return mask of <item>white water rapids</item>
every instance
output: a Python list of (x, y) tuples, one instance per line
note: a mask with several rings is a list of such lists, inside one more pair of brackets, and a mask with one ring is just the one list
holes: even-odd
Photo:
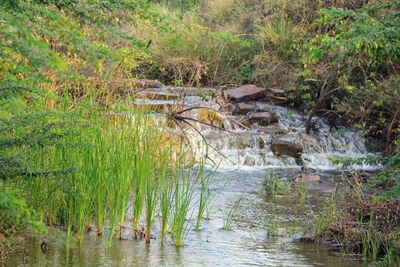
[[(335, 157), (346, 158), (357, 158), (369, 155), (361, 132), (343, 125), (331, 125), (326, 118), (313, 117), (313, 126), (309, 134), (306, 133), (306, 122), (309, 117), (284, 107), (260, 101), (250, 101), (246, 102), (256, 107), (258, 111), (266, 111), (276, 114), (279, 122), (263, 127), (253, 124), (247, 129), (235, 123), (242, 118), (222, 111), (224, 131), (199, 123), (191, 122), (201, 132), (202, 136), (192, 129), (188, 128), (192, 147), (199, 158), (206, 155), (210, 164), (217, 165), (221, 168), (253, 168), (257, 167), (286, 168), (306, 168), (318, 170), (339, 170), (343, 166), (333, 164), (329, 158)], [(205, 107), (222, 110), (221, 106), (213, 99), (205, 101), (202, 97), (193, 95), (173, 100), (147, 99), (136, 99), (136, 104), (145, 104), (149, 106), (168, 107), (179, 105), (184, 108), (193, 107)], [(302, 146), (303, 150), (299, 159), (287, 156), (275, 156), (271, 148), (271, 143), (276, 139), (282, 140)], [(184, 113), (184, 116), (199, 119), (199, 110), (192, 110)], [(352, 165), (350, 169), (358, 169), (369, 170), (375, 167), (364, 165)]]

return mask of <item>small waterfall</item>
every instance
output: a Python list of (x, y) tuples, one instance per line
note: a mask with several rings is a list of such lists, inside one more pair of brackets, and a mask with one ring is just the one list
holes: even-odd
[[(197, 122), (192, 124), (200, 131), (201, 135), (189, 128), (187, 134), (190, 138), (191, 145), (198, 157), (207, 157), (211, 164), (217, 165), (221, 168), (267, 167), (306, 168), (321, 170), (336, 170), (342, 167), (331, 163), (330, 158), (334, 157), (351, 158), (363, 157), (368, 154), (363, 137), (361, 132), (343, 125), (331, 125), (326, 118), (313, 117), (313, 126), (309, 134), (306, 133), (306, 122), (308, 117), (280, 106), (259, 101), (247, 101), (246, 103), (254, 107), (259, 111), (272, 113), (276, 115), (278, 122), (265, 126), (260, 126), (256, 124), (250, 124), (247, 129), (240, 123), (244, 116), (238, 116), (230, 114), (232, 112), (222, 112), (223, 108), (213, 100), (206, 100), (194, 94), (173, 100), (159, 100), (138, 99), (137, 104), (165, 106), (156, 110), (164, 110), (171, 106), (180, 106), (184, 108), (195, 107), (202, 107), (220, 110), (223, 116), (205, 108), (203, 112), (198, 109), (194, 109), (184, 113), (186, 117), (202, 120), (206, 119), (210, 123), (215, 124), (211, 117), (216, 117), (219, 124), (225, 131), (213, 128)], [(298, 149), (302, 152), (297, 156), (273, 153), (272, 145), (277, 142), (289, 149)], [(373, 166), (352, 166), (353, 169), (371, 169)]]

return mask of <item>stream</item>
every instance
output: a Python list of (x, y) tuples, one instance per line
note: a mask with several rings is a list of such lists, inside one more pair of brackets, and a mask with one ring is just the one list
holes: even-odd
[[(350, 266), (354, 267), (366, 265), (362, 258), (344, 255), (329, 245), (296, 242), (302, 236), (322, 202), (330, 196), (339, 180), (341, 167), (331, 163), (329, 157), (364, 157), (368, 152), (360, 132), (342, 125), (332, 125), (325, 119), (316, 117), (310, 134), (306, 134), (305, 124), (307, 117), (284, 107), (262, 101), (245, 102), (259, 112), (269, 112), (275, 114), (278, 121), (270, 125), (261, 126), (256, 123), (243, 127), (235, 122), (242, 121), (244, 117), (232, 112), (219, 122), (226, 131), (218, 130), (197, 122), (193, 123), (203, 136), (192, 130), (187, 133), (196, 155), (201, 156), (207, 155), (211, 168), (219, 167), (212, 175), (210, 189), (215, 196), (209, 218), (202, 221), (201, 231), (194, 231), (195, 211), (189, 221), (188, 234), (183, 247), (176, 248), (168, 237), (163, 246), (158, 239), (158, 215), (154, 227), (154, 238), (151, 244), (146, 244), (144, 240), (134, 240), (131, 223), (126, 223), (122, 241), (115, 240), (111, 247), (93, 231), (87, 235), (81, 243), (72, 240), (67, 246), (65, 238), (62, 234), (49, 236), (46, 242), (49, 246), (46, 252), (42, 252), (39, 241), (35, 238), (28, 240), (26, 248), (22, 248), (9, 259), (8, 266)], [(159, 112), (167, 110), (176, 105), (181, 105), (186, 108), (200, 106), (223, 110), (215, 99), (205, 100), (197, 95), (196, 90), (182, 97), (176, 97), (177, 92), (168, 88), (162, 90), (153, 90), (151, 100), (148, 94), (136, 101), (135, 105), (145, 105)], [(269, 176), (289, 180), (304, 172), (321, 176), (320, 183), (306, 185), (306, 200), (291, 197), (270, 199), (266, 197), (262, 184)], [(223, 230), (224, 223), (233, 206), (240, 199), (230, 230)], [(284, 144), (285, 152), (276, 153), (272, 148), (273, 144)], [(198, 119), (199, 111), (195, 109), (187, 112), (185, 116)], [(302, 153), (297, 157), (290, 156), (291, 150), (300, 148)], [(370, 170), (374, 167), (354, 165), (351, 169)]]

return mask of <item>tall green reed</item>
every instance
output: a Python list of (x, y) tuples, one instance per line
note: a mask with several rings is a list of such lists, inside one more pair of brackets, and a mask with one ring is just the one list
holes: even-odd
[[(160, 143), (160, 136), (158, 136), (158, 130), (153, 127), (147, 127), (146, 129), (147, 133), (141, 143), (142, 153), (142, 157), (141, 162), (142, 166), (141, 170), (142, 172), (140, 178), (144, 179), (145, 204), (146, 210), (146, 242), (150, 244), (152, 224), (154, 217), (155, 211), (158, 201), (158, 197), (159, 191), (158, 184), (159, 180), (157, 179), (158, 173), (159, 164), (163, 157), (162, 148), (159, 147)], [(160, 148), (159, 154), (156, 152)]]
[(172, 179), (168, 177), (169, 171), (165, 168), (163, 168), (161, 177), (160, 181), (159, 210), (160, 208), (161, 218), (160, 222), (161, 230), (161, 242), (163, 243), (168, 230), (168, 221), (170, 217), (170, 212), (172, 207), (172, 203), (174, 192), (174, 188), (173, 184), (175, 179), (174, 180), (172, 176)]
[(227, 231), (228, 230), (230, 230), (234, 219), (239, 209), (239, 206), (244, 197), (244, 193), (242, 193), (242, 195), (240, 197), (234, 204), (231, 208), (228, 214), (226, 219), (224, 220), (223, 229)]
[(175, 184), (173, 204), (173, 212), (171, 222), (171, 232), (173, 243), (177, 246), (182, 246), (187, 235), (189, 230), (189, 224), (187, 220), (187, 216), (190, 208), (191, 201), (193, 197), (195, 189), (191, 184), (189, 171), (183, 169)]
[[(143, 218), (146, 225), (146, 241), (150, 242), (152, 226), (157, 208), (161, 214), (161, 235), (163, 240), (170, 229), (173, 241), (178, 246), (182, 245), (190, 227), (188, 219), (194, 194), (197, 188), (201, 188), (201, 205), (199, 219), (203, 216), (208, 197), (207, 189), (209, 180), (203, 177), (204, 171), (191, 172), (186, 164), (193, 159), (183, 143), (171, 137), (168, 127), (144, 111), (140, 111), (129, 108), (112, 110), (93, 107), (93, 103), (87, 102), (62, 119), (66, 128), (71, 134), (65, 136), (56, 131), (50, 133), (61, 136), (59, 142), (43, 146), (39, 145), (27, 147), (22, 153), (29, 153), (29, 161), (33, 170), (56, 170), (47, 174), (36, 174), (30, 180), (21, 180), (21, 189), (31, 205), (36, 209), (39, 217), (48, 224), (59, 225), (66, 229), (68, 234), (80, 238), (94, 225), (98, 235), (106, 234), (110, 243), (116, 235), (121, 239), (129, 205), (132, 202), (132, 215), (135, 236), (138, 237), (140, 223)], [(62, 105), (62, 112), (67, 112), (67, 105)], [(48, 120), (49, 125), (59, 122)]]
[(210, 190), (211, 172), (206, 175), (205, 176), (205, 172), (204, 168), (205, 166), (202, 162), (199, 166), (199, 173), (198, 177), (200, 181), (200, 196), (198, 204), (198, 210), (196, 222), (195, 226), (195, 230), (198, 231), (200, 230), (201, 222), (204, 216), (208, 206), (210, 205), (213, 198), (212, 194)]
[(131, 117), (123, 118), (123, 123), (115, 123), (114, 128), (110, 137), (111, 141), (111, 146), (108, 155), (110, 155), (110, 170), (111, 172), (109, 176), (111, 180), (109, 184), (109, 196), (111, 209), (110, 216), (110, 235), (111, 237), (119, 225), (118, 237), (122, 240), (122, 231), (125, 220), (126, 212), (131, 195), (133, 179), (133, 162), (132, 157), (133, 157), (135, 141), (131, 138), (132, 130), (130, 126), (131, 124)]

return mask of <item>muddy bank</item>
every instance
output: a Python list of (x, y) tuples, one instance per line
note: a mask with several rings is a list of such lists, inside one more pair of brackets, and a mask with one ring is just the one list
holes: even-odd
[(305, 241), (331, 244), (336, 246), (347, 253), (354, 253), (359, 254), (374, 260), (385, 260), (389, 257), (395, 260), (399, 255), (398, 234), (400, 230), (400, 198), (377, 203), (373, 203), (370, 199), (366, 198), (357, 200), (352, 203), (340, 204), (331, 206), (332, 210), (324, 210), (321, 214), (317, 221), (326, 223), (319, 230), (314, 237)]

